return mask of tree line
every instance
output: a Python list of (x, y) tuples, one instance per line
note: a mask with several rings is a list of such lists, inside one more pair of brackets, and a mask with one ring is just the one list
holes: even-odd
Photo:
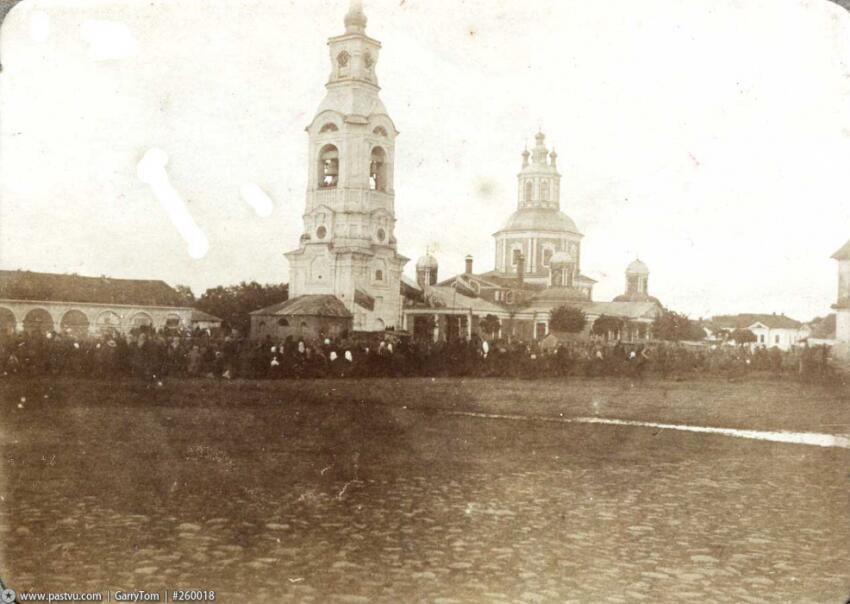
[(182, 297), (186, 304), (222, 319), (224, 323), (223, 327), (235, 329), (243, 334), (247, 334), (250, 326), (250, 312), (285, 301), (288, 297), (288, 285), (283, 283), (275, 284), (261, 284), (255, 281), (244, 282), (234, 285), (213, 287), (206, 290), (201, 296), (196, 298), (190, 287), (183, 285), (174, 287)]

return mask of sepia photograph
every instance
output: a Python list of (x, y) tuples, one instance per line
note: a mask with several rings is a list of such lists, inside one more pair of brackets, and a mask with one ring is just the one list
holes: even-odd
[(429, 603), (607, 603), (850, 604), (850, 0), (0, 0), (0, 602)]

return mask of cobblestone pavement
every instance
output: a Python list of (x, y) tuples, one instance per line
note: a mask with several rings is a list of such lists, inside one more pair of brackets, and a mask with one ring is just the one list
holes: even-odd
[[(845, 450), (743, 441), (722, 437), (592, 425), (531, 426), (514, 422), (410, 413), (402, 451), (382, 464), (369, 457), (367, 442), (345, 460), (308, 446), (266, 451), (278, 468), (256, 481), (242, 465), (253, 463), (211, 443), (184, 451), (186, 459), (217, 464), (226, 478), (214, 489), (180, 488), (179, 497), (140, 498), (128, 490), (77, 493), (75, 476), (51, 477), (49, 491), (37, 483), (17, 488), (0, 509), (0, 543), (5, 544), (3, 578), (19, 590), (216, 589), (221, 602), (784, 602), (843, 603), (850, 593), (850, 510), (847, 472), (850, 456)], [(295, 483), (277, 480), (300, 467), (309, 468)]]

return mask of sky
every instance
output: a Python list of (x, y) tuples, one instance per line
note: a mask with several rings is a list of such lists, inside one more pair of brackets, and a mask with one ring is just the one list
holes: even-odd
[[(650, 268), (650, 291), (668, 307), (698, 317), (737, 312), (782, 312), (804, 321), (827, 313), (837, 294), (836, 266), (829, 256), (850, 238), (850, 13), (826, 0), (417, 0), (366, 0), (367, 33), (384, 44), (377, 68), (382, 98), (400, 133), (396, 143), (396, 233), (400, 252), (411, 258), (406, 274), (428, 247), (438, 257), (443, 278), (463, 269), (463, 257), (472, 253), (477, 272), (494, 267), (494, 233), (516, 207), (516, 178), (523, 149), (540, 127), (559, 154), (562, 208), (583, 232), (582, 272), (597, 280), (593, 299), (608, 300), (624, 290), (624, 267), (638, 255)], [(7, 14), (0, 39), (0, 268), (158, 279), (191, 286), (197, 295), (209, 287), (242, 281), (285, 282), (289, 273), (283, 253), (297, 247), (305, 201), (308, 141), (305, 131), (323, 97), (330, 68), (326, 38), (341, 34), (348, 0), (24, 0)], [(164, 205), (157, 191), (177, 199), (177, 206)]]

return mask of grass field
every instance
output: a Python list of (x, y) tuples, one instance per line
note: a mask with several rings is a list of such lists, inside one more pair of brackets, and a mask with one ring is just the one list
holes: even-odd
[(850, 433), (850, 396), (843, 388), (768, 381), (632, 382), (615, 380), (335, 380), (264, 382), (176, 381), (156, 383), (61, 380), (0, 382), (0, 435), (3, 452), (0, 517), (0, 577), (17, 590), (216, 589), (222, 602), (359, 601), (598, 601), (843, 602), (850, 594), (850, 504), (848, 500), (848, 450), (771, 443), (642, 428), (481, 419), (449, 414), (458, 411), (553, 417), (592, 416), (734, 428)]

